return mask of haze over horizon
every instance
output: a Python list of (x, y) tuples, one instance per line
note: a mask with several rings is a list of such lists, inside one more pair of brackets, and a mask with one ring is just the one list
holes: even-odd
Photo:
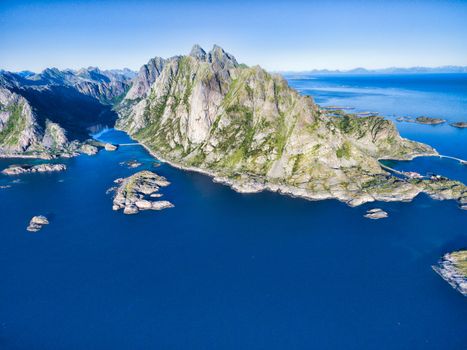
[(182, 1), (167, 3), (140, 1), (136, 4), (119, 1), (41, 1), (5, 0), (0, 5), (0, 68), (11, 71), (31, 70), (37, 72), (49, 67), (78, 69), (82, 67), (97, 66), (103, 69), (128, 68), (136, 70), (154, 56), (168, 57), (187, 53), (196, 42), (208, 51), (216, 43), (237, 57), (238, 61), (251, 65), (259, 64), (267, 70), (278, 71), (304, 71), (316, 69), (347, 70), (356, 68), (377, 69), (392, 67), (412, 67), (467, 66), (467, 27), (464, 22), (467, 17), (467, 1), (397, 1), (389, 3), (381, 1), (335, 1), (331, 3), (322, 1), (304, 2), (259, 1), (252, 4), (246, 2)]

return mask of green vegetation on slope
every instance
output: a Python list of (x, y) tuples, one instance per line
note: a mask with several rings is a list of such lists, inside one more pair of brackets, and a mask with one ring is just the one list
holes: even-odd
[(16, 104), (9, 106), (5, 109), (10, 115), (4, 127), (0, 132), (0, 144), (8, 146), (14, 146), (18, 143), (21, 132), (25, 129), (26, 123), (22, 116), (22, 112), (23, 106), (19, 104)]

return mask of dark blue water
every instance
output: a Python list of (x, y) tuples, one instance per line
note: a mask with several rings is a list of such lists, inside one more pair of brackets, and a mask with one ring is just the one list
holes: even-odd
[[(69, 170), (61, 173), (24, 175), (10, 188), (0, 189), (0, 349), (78, 350), (87, 349), (465, 349), (467, 344), (467, 299), (444, 282), (430, 267), (446, 252), (467, 246), (467, 215), (452, 201), (435, 201), (421, 195), (411, 203), (379, 203), (350, 208), (336, 201), (311, 202), (270, 193), (240, 195), (200, 174), (180, 171), (165, 164), (153, 169), (154, 160), (141, 146), (128, 146), (117, 150), (65, 160)], [(105, 193), (116, 178), (144, 169), (152, 169), (169, 179), (173, 184), (161, 192), (176, 208), (130, 216), (111, 210), (112, 198)], [(51, 223), (36, 234), (25, 231), (30, 218), (38, 214), (48, 215)], [(389, 212), (389, 219), (372, 221), (362, 217), (366, 210), (376, 206)], [(101, 136), (108, 141), (127, 142), (127, 136), (114, 130)], [(131, 170), (121, 166), (119, 162), (133, 159), (143, 161), (143, 167)], [(449, 172), (465, 180), (465, 169), (450, 161)], [(25, 160), (0, 160), (0, 168), (20, 162)], [(12, 179), (0, 175), (0, 185), (11, 184)]]

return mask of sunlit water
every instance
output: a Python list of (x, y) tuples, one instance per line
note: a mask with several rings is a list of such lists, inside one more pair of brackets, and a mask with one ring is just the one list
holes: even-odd
[[(140, 146), (124, 146), (116, 151), (64, 160), (69, 169), (61, 173), (24, 175), (12, 178), (0, 175), (0, 185), (11, 184), (12, 188), (0, 189), (0, 349), (283, 349), (464, 349), (467, 344), (467, 299), (444, 282), (430, 267), (446, 252), (467, 246), (467, 215), (452, 201), (434, 201), (423, 195), (408, 203), (376, 203), (353, 208), (333, 200), (316, 202), (290, 198), (273, 193), (239, 194), (203, 175), (177, 170), (165, 164), (153, 168), (154, 159)], [(173, 183), (162, 191), (165, 198), (175, 204), (175, 208), (129, 216), (111, 210), (112, 196), (105, 193), (116, 178), (129, 175), (141, 169), (151, 169), (168, 178)], [(435, 142), (438, 149), (461, 156), (467, 151), (452, 144), (465, 145), (465, 131), (446, 126), (436, 127), (399, 123), (402, 133)], [(422, 167), (466, 180), (465, 168), (452, 161), (422, 157), (418, 162), (399, 165)], [(38, 213), (50, 217), (50, 224), (36, 234), (25, 231), (30, 218)], [(363, 218), (365, 210), (378, 206), (389, 213), (389, 219), (374, 221)], [(122, 144), (130, 141), (125, 134), (111, 130), (101, 135), (104, 140)], [(140, 169), (126, 169), (119, 162), (136, 159), (144, 164)], [(38, 162), (21, 160), (0, 160), (0, 170), (13, 163)], [(328, 103), (350, 105), (353, 99)], [(380, 89), (399, 89), (388, 83)], [(384, 106), (386, 94), (379, 100)], [(376, 104), (363, 109), (376, 109)]]

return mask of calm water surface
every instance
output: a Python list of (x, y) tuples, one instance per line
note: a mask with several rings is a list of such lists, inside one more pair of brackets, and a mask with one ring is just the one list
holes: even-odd
[[(467, 215), (452, 201), (440, 202), (421, 195), (411, 203), (379, 203), (350, 208), (336, 201), (312, 202), (271, 193), (239, 194), (199, 174), (180, 171), (165, 164), (153, 169), (154, 160), (141, 146), (127, 146), (117, 150), (65, 160), (69, 170), (62, 173), (25, 175), (17, 177), (20, 183), (12, 183), (13, 178), (0, 176), (0, 185), (12, 184), (12, 188), (0, 189), (0, 349), (68, 349), (445, 349), (465, 349), (467, 345), (467, 299), (444, 282), (430, 267), (446, 252), (467, 246)], [(152, 169), (171, 180), (172, 185), (162, 190), (164, 197), (175, 204), (175, 208), (129, 216), (111, 210), (112, 198), (106, 192), (116, 178), (144, 169)], [(440, 142), (436, 146), (459, 156), (467, 151), (451, 144), (465, 145), (465, 130), (400, 123), (401, 132)], [(466, 169), (451, 161), (429, 158), (399, 165), (439, 171), (465, 181)], [(32, 215), (47, 214), (51, 223), (38, 233), (29, 233), (25, 229)], [(388, 211), (390, 216), (387, 220), (371, 221), (362, 217), (366, 210), (376, 206)], [(111, 142), (128, 142), (126, 134), (111, 130), (100, 137)], [(118, 163), (132, 158), (144, 162), (140, 169), (127, 169)], [(13, 163), (38, 162), (19, 160), (0, 160), (0, 170)], [(376, 87), (383, 90), (399, 89), (393, 83)]]

